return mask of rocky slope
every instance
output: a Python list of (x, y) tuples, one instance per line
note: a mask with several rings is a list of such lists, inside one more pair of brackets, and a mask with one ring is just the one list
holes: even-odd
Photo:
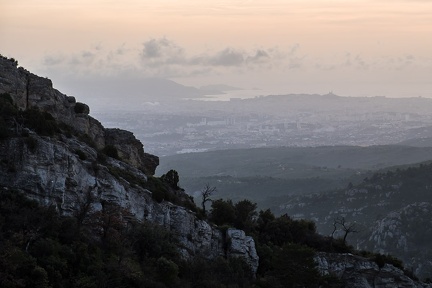
[[(289, 201), (280, 205), (278, 209), (295, 217), (310, 219), (317, 223), (318, 231), (325, 235), (331, 235), (333, 228), (333, 223), (339, 217), (343, 217), (347, 223), (355, 225), (356, 233), (349, 234), (346, 240), (356, 248), (393, 255), (403, 260), (404, 264), (422, 279), (432, 278), (431, 250), (432, 246), (429, 240), (432, 235), (431, 226), (432, 209), (431, 204), (431, 180), (432, 164), (421, 164), (415, 167), (378, 173), (364, 180), (361, 184), (333, 192), (292, 197)], [(343, 236), (343, 233), (335, 236)]]
[[(162, 194), (160, 201), (154, 196), (160, 192), (161, 180), (152, 176), (158, 163), (158, 157), (145, 153), (142, 144), (130, 132), (118, 129), (106, 129), (96, 120), (89, 116), (89, 106), (75, 101), (75, 97), (67, 96), (54, 89), (50, 80), (36, 76), (22, 68), (17, 68), (17, 62), (0, 56), (0, 96), (7, 92), (16, 108), (7, 108), (10, 110), (19, 109), (23, 111), (38, 110), (31, 115), (36, 115), (40, 112), (48, 112), (50, 116), (43, 114), (47, 119), (34, 118), (22, 119), (24, 114), (9, 113), (9, 118), (1, 117), (3, 122), (8, 122), (9, 127), (1, 123), (0, 128), (8, 127), (8, 137), (0, 137), (0, 187), (17, 190), (45, 205), (53, 207), (61, 214), (70, 215), (80, 211), (85, 203), (97, 211), (103, 210), (107, 204), (114, 204), (128, 211), (131, 216), (141, 221), (148, 221), (162, 225), (176, 235), (180, 243), (178, 248), (185, 259), (198, 255), (213, 259), (219, 256), (228, 257), (241, 257), (247, 262), (253, 271), (257, 271), (259, 260), (253, 239), (240, 230), (231, 228), (224, 231), (197, 217), (196, 213), (185, 207), (165, 200), (168, 196), (190, 204), (188, 196), (180, 189), (172, 189), (167, 192), (173, 195)], [(322, 275), (331, 274), (339, 278), (343, 287), (407, 287), (426, 287), (404, 276), (400, 270), (392, 266), (380, 268), (371, 260), (343, 255), (319, 253), (315, 259)], [(52, 135), (45, 135), (29, 128), (29, 119), (45, 122), (52, 118), (65, 126), (54, 128)], [(354, 273), (358, 282), (353, 282), (349, 276)], [(4, 129), (0, 135), (5, 135)]]
[[(198, 254), (210, 258), (221, 256), (243, 257), (255, 272), (258, 266), (258, 260), (253, 239), (238, 230), (229, 230), (225, 233), (205, 221), (198, 219), (195, 214), (187, 208), (164, 201), (158, 202), (153, 199), (150, 180), (158, 163), (158, 157), (144, 153), (143, 145), (130, 132), (118, 129), (107, 129), (98, 121), (89, 116), (89, 106), (75, 101), (75, 97), (67, 96), (54, 89), (50, 80), (36, 76), (22, 68), (17, 68), (16, 62), (0, 56), (0, 94), (5, 93), (10, 95), (14, 104), (21, 110), (35, 109), (51, 114), (56, 121), (66, 124), (72, 133), (57, 133), (53, 136), (42, 136), (22, 126), (19, 119), (11, 119), (16, 133), (0, 141), (0, 185), (22, 191), (42, 204), (54, 206), (61, 214), (70, 214), (77, 210), (85, 200), (87, 195), (91, 195), (93, 200), (91, 204), (94, 209), (102, 210), (104, 203), (113, 203), (127, 209), (135, 218), (161, 224), (176, 234), (180, 241), (180, 250), (185, 259)], [(117, 152), (101, 160), (101, 152), (108, 148)]]
[(326, 275), (331, 275), (335, 276), (342, 281), (344, 287), (369, 288), (391, 288), (395, 287), (406, 288), (429, 287), (429, 285), (420, 283), (405, 275), (403, 271), (389, 264), (385, 264), (381, 267), (376, 263), (361, 257), (350, 254), (338, 254), (318, 253), (315, 259), (318, 264), (318, 267), (321, 274)]

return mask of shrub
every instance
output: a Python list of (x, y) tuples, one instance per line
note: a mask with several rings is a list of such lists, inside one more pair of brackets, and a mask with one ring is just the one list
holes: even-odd
[(179, 189), (178, 183), (179, 181), (179, 176), (177, 171), (175, 170), (169, 170), (167, 173), (161, 176), (161, 180), (164, 181), (169, 184), (172, 188), (177, 189)]
[(36, 150), (38, 143), (38, 142), (34, 137), (30, 136), (25, 138), (25, 142), (29, 150), (30, 151), (34, 153)]
[(86, 160), (87, 158), (86, 154), (81, 150), (79, 149), (78, 148), (75, 152), (79, 157), (80, 160)]
[(40, 112), (39, 110), (31, 108), (23, 112), (23, 115), (25, 119), (25, 123), (27, 127), (31, 128), (39, 134), (45, 136), (53, 136), (57, 132), (61, 132), (55, 120), (52, 115), (47, 112)]
[(156, 201), (157, 203), (161, 203), (164, 199), (165, 194), (164, 191), (159, 190), (156, 190), (152, 191), (152, 199)]
[(235, 220), (235, 209), (233, 204), (231, 200), (226, 201), (222, 199), (219, 199), (212, 202), (212, 209), (210, 215), (210, 220), (217, 225), (222, 225), (224, 224), (233, 225), (233, 224)]
[(88, 106), (86, 104), (79, 102), (77, 102), (74, 107), (74, 112), (78, 114), (83, 113), (87, 114), (88, 112)]
[(179, 271), (178, 265), (172, 261), (165, 258), (165, 257), (161, 257), (157, 259), (156, 264), (157, 271), (159, 280), (165, 283), (166, 284), (173, 284), (177, 279), (177, 278)]
[(119, 157), (117, 148), (113, 145), (107, 145), (103, 148), (102, 152), (106, 154), (108, 156), (112, 158), (118, 159)]
[(10, 136), (10, 134), (11, 134), (8, 126), (5, 121), (1, 118), (0, 119), (0, 139), (4, 139)]
[(81, 141), (89, 145), (90, 147), (95, 148), (96, 148), (96, 144), (92, 138), (87, 134), (80, 134), (78, 138)]
[(13, 100), (10, 94), (8, 93), (0, 93), (0, 101), (3, 102), (8, 103), (12, 105), (13, 105)]

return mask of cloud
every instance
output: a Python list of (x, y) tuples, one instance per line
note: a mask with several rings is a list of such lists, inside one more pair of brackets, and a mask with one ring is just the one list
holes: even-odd
[(190, 55), (185, 48), (164, 37), (151, 39), (144, 42), (140, 54), (141, 65), (144, 70), (153, 70), (153, 73), (159, 76), (171, 77), (176, 76), (195, 75), (199, 73), (204, 73), (208, 74), (221, 72), (221, 70), (232, 69), (252, 69), (256, 67), (260, 67), (273, 61), (280, 56), (275, 53), (277, 49), (267, 49), (263, 48), (255, 49), (249, 51), (242, 49), (231, 47), (226, 47), (219, 50)]
[(297, 69), (301, 68), (303, 64), (303, 59), (306, 57), (293, 57), (289, 59), (288, 68), (291, 69)]
[(184, 49), (166, 38), (160, 38), (158, 39), (151, 39), (143, 43), (143, 48), (141, 56), (144, 61), (149, 60), (158, 61), (179, 63), (183, 62), (184, 54)]
[(275, 48), (258, 48), (247, 50), (234, 47), (227, 47), (216, 50), (209, 50), (199, 53), (188, 53), (186, 48), (165, 37), (147, 39), (139, 47), (132, 47), (125, 44), (112, 48), (107, 48), (100, 44), (94, 47), (69, 54), (53, 53), (45, 56), (42, 64), (51, 74), (62, 73), (74, 77), (133, 75), (137, 77), (162, 77), (166, 78), (179, 77), (185, 77), (197, 75), (220, 75), (228, 72), (243, 73), (252, 70), (265, 70), (275, 66), (275, 62), (284, 57), (282, 52)]
[(333, 71), (335, 73), (360, 72), (379, 70), (407, 71), (415, 67), (432, 65), (432, 59), (421, 59), (410, 54), (402, 55), (389, 55), (378, 57), (351, 51), (341, 53), (333, 52), (325, 54), (312, 51), (305, 53), (299, 42), (285, 48), (273, 47), (262, 47), (247, 49), (230, 46), (222, 47), (218, 49), (195, 52), (165, 37), (148, 39), (134, 46), (123, 44), (116, 47), (108, 47), (101, 44), (69, 54), (59, 53), (52, 53), (44, 57), (42, 65), (48, 75), (59, 74), (69, 77), (93, 78), (110, 76), (119, 77), (143, 77), (182, 78), (199, 76), (244, 75), (251, 73), (267, 75), (282, 74), (286, 72), (299, 74), (304, 73), (317, 73)]
[(219, 66), (239, 66), (243, 64), (245, 60), (244, 53), (240, 51), (237, 51), (231, 48), (227, 48), (210, 57), (208, 63), (212, 65)]

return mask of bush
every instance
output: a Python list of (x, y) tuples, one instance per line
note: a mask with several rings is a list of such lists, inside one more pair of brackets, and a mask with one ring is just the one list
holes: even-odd
[(79, 157), (80, 160), (86, 160), (87, 158), (86, 154), (81, 150), (79, 149), (78, 148), (75, 152)]
[(397, 268), (401, 269), (402, 270), (404, 269), (402, 261), (390, 255), (385, 255), (377, 253), (375, 254), (374, 255), (373, 260), (375, 261), (379, 268), (385, 267), (383, 266), (386, 264), (390, 264)]
[(233, 224), (235, 220), (235, 209), (233, 204), (231, 200), (226, 201), (222, 199), (219, 199), (212, 202), (212, 209), (210, 215), (210, 220), (217, 225), (222, 225), (224, 224), (233, 225)]
[(113, 145), (107, 145), (103, 148), (102, 152), (106, 154), (108, 156), (112, 158), (119, 159), (118, 151), (116, 147)]
[(0, 119), (0, 139), (4, 139), (9, 137), (11, 134), (10, 130), (6, 122), (1, 118)]
[(152, 199), (156, 201), (158, 203), (160, 203), (164, 200), (165, 196), (164, 198), (165, 194), (164, 191), (159, 190), (156, 190), (152, 191)]
[(179, 176), (177, 171), (175, 170), (169, 170), (168, 172), (160, 177), (162, 181), (166, 182), (167, 183), (174, 189), (179, 189), (178, 183), (179, 181)]
[(83, 113), (88, 114), (89, 110), (88, 112), (89, 109), (87, 105), (83, 103), (79, 102), (77, 102), (74, 107), (74, 112), (78, 114), (79, 114)]
[(39, 134), (45, 136), (52, 136), (56, 133), (61, 131), (60, 130), (55, 120), (52, 115), (47, 112), (40, 112), (39, 110), (31, 108), (23, 112), (23, 115), (25, 119), (25, 123), (27, 127), (31, 128)]
[(13, 100), (10, 94), (8, 93), (0, 93), (0, 102), (12, 104), (10, 105), (13, 105)]
[(156, 263), (156, 267), (158, 275), (159, 280), (166, 284), (173, 284), (177, 279), (179, 271), (179, 268), (177, 264), (172, 261), (165, 258), (165, 257), (161, 257), (157, 259)]
[(147, 182), (145, 180), (138, 177), (133, 173), (127, 170), (115, 167), (109, 166), (111, 167), (108, 167), (109, 170), (112, 175), (118, 178), (122, 178), (128, 182), (129, 182), (130, 185), (137, 185), (143, 187), (145, 187)]
[(35, 137), (29, 136), (25, 138), (25, 142), (29, 150), (30, 151), (34, 153), (36, 150), (38, 143), (37, 139), (33, 138)]

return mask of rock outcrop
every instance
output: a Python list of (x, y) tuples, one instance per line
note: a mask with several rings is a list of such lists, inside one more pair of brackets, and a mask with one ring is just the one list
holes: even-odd
[(336, 253), (318, 253), (314, 260), (318, 263), (318, 270), (323, 275), (331, 275), (341, 280), (343, 287), (358, 288), (394, 288), (392, 287), (409, 288), (432, 287), (432, 285), (417, 282), (405, 275), (403, 271), (389, 264), (384, 264), (384, 266), (380, 267), (374, 262), (365, 258), (345, 253), (346, 254)]
[[(249, 236), (245, 235), (245, 232), (241, 230), (229, 228), (226, 233), (226, 235), (229, 245), (228, 249), (228, 253), (232, 256), (237, 257), (243, 257), (250, 266), (252, 267), (255, 272), (258, 268), (259, 257), (258, 256), (255, 247), (255, 243), (253, 238)], [(244, 255), (248, 255), (248, 257), (244, 257)]]
[[(166, 201), (158, 202), (152, 198), (153, 191), (147, 188), (148, 178), (153, 176), (159, 158), (144, 152), (143, 145), (131, 132), (118, 129), (105, 129), (99, 122), (88, 115), (89, 109), (87, 105), (76, 102), (75, 98), (62, 94), (53, 88), (50, 80), (36, 76), (21, 68), (17, 68), (15, 62), (0, 56), (0, 93), (9, 93), (14, 103), (21, 110), (35, 108), (49, 113), (57, 120), (71, 126), (82, 136), (89, 136), (96, 145), (75, 136), (59, 134), (54, 137), (41, 136), (29, 129), (26, 136), (18, 135), (0, 140), (0, 186), (16, 189), (42, 204), (55, 207), (59, 213), (69, 215), (78, 209), (89, 194), (93, 200), (91, 204), (94, 210), (102, 210), (104, 203), (112, 203), (128, 210), (131, 215), (140, 221), (150, 221), (164, 226), (178, 237), (180, 253), (186, 258), (198, 255), (209, 258), (224, 257), (243, 257), (255, 273), (258, 266), (258, 258), (253, 241), (250, 237), (245, 236), (243, 231), (233, 230), (226, 235), (223, 231), (203, 220), (198, 219), (194, 213), (185, 207), (178, 206)], [(118, 153), (118, 159), (107, 157), (102, 162), (100, 158), (100, 150), (109, 145), (114, 146)], [(144, 185), (137, 185), (130, 179), (135, 179)]]
[(114, 129), (105, 129), (105, 141), (106, 145), (113, 145), (117, 149), (120, 159), (146, 172), (151, 175), (155, 174), (155, 170), (159, 163), (159, 158), (155, 156), (150, 154), (144, 153), (143, 144), (137, 139), (135, 137), (132, 132), (127, 131), (116, 128)]
[(384, 254), (390, 254), (394, 255), (398, 252), (398, 257), (411, 267), (416, 275), (420, 275), (424, 278), (432, 278), (432, 252), (429, 248), (432, 235), (432, 204), (429, 202), (415, 202), (397, 210), (391, 212), (381, 219), (375, 222), (371, 228), (371, 232), (366, 248), (371, 251), (377, 251)]
[[(17, 63), (10, 59), (0, 56), (0, 93), (8, 93), (13, 97), (14, 103), (19, 109), (24, 110), (34, 108), (50, 113), (57, 121), (65, 123), (80, 133), (89, 136), (98, 149), (103, 149), (106, 145), (107, 129), (104, 128), (101, 123), (89, 115), (90, 111), (89, 107), (85, 104), (76, 101), (75, 97), (65, 95), (53, 88), (52, 81), (33, 74), (21, 67), (17, 68)], [(124, 141), (120, 143), (123, 151), (126, 158), (122, 160), (133, 165), (137, 168), (142, 169), (146, 174), (153, 175), (158, 163), (158, 157), (145, 153), (141, 143), (137, 145), (138, 139), (129, 143)], [(133, 134), (125, 130), (125, 134)], [(135, 161), (131, 159), (137, 157)], [(128, 136), (129, 140), (132, 137)]]

